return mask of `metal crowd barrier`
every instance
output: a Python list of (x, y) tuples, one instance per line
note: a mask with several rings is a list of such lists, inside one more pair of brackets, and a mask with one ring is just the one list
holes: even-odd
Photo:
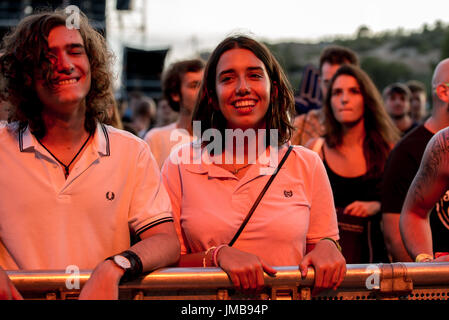
[[(347, 273), (344, 280), (337, 290), (329, 290), (316, 296), (311, 296), (311, 291), (314, 281), (314, 268), (309, 268), (307, 277), (303, 279), (297, 266), (276, 267), (277, 273), (275, 277), (265, 275), (265, 287), (262, 292), (254, 295), (244, 294), (235, 290), (227, 275), (219, 268), (168, 268), (157, 270), (138, 279), (120, 285), (119, 295), (121, 299), (179, 300), (183, 299), (194, 300), (230, 300), (234, 299), (291, 300), (423, 300), (435, 299), (444, 300), (449, 300), (449, 262), (441, 263), (403, 263), (381, 264), (359, 264), (347, 265)], [(80, 289), (88, 279), (91, 271), (80, 271), (78, 276), (60, 271), (6, 271), (10, 278), (25, 299), (76, 299), (80, 293)]]

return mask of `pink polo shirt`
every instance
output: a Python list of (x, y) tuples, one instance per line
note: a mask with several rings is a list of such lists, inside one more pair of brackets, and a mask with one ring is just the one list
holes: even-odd
[[(300, 146), (295, 146), (289, 157), (269, 188), (247, 225), (234, 245), (238, 249), (255, 254), (271, 265), (298, 265), (305, 253), (307, 243), (316, 243), (325, 236), (338, 240), (338, 229), (331, 188), (322, 161), (315, 153)], [(228, 243), (236, 232), (270, 176), (261, 174), (261, 164), (252, 165), (243, 178), (239, 179), (228, 171), (216, 165), (203, 162), (199, 164), (174, 163), (173, 161), (166, 161), (162, 170), (163, 181), (171, 199), (175, 224), (181, 244), (181, 253), (192, 253), (206, 250), (210, 247)], [(193, 154), (191, 143), (174, 152), (189, 152)], [(279, 151), (279, 162), (288, 148), (284, 146)]]
[(162, 184), (159, 171), (147, 144), (142, 140), (124, 131), (108, 126), (98, 124), (95, 132), (66, 180), (61, 166), (38, 142), (28, 129), (18, 133), (12, 124), (0, 128), (0, 266), (6, 269), (64, 269), (70, 265), (76, 265), (81, 269), (93, 269), (101, 260), (130, 248), (130, 230), (138, 234), (160, 223), (172, 221), (170, 200)]
[(193, 137), (189, 134), (187, 130), (178, 128), (176, 127), (177, 123), (173, 123), (163, 127), (154, 128), (148, 131), (145, 136), (144, 139), (149, 145), (152, 153), (160, 169), (162, 168), (163, 164), (166, 159), (170, 154), (172, 150), (183, 144), (193, 141)]

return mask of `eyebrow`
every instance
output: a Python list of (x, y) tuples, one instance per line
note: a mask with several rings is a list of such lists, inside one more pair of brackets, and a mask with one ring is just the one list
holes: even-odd
[[(361, 90), (360, 87), (361, 86), (351, 86), (346, 89), (356, 89)], [(333, 87), (332, 90), (343, 90), (343, 88), (341, 87)]]
[[(84, 45), (81, 43), (71, 43), (66, 45), (65, 44), (64, 49), (75, 49), (80, 48), (85, 49)], [(49, 51), (55, 50), (58, 49), (58, 46), (53, 46), (55, 47), (49, 47)]]
[(84, 48), (84, 45), (80, 43), (72, 43), (74, 44), (70, 44), (65, 47), (74, 48)]
[[(259, 71), (263, 72), (265, 70), (261, 67), (249, 67), (245, 70), (250, 71)], [(232, 69), (228, 69), (224, 70), (218, 74), (218, 77), (222, 76), (224, 74), (233, 73), (234, 71), (234, 69), (230, 68)]]

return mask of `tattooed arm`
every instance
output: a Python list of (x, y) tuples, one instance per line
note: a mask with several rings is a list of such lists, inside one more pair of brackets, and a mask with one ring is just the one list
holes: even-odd
[(424, 153), (419, 170), (416, 175), (410, 187), (402, 209), (400, 220), (400, 230), (406, 248), (411, 257), (415, 258), (418, 254), (425, 253), (433, 256), (432, 235), (429, 223), (429, 215), (431, 210), (435, 204), (448, 188), (449, 184), (449, 127), (437, 133), (429, 142)]

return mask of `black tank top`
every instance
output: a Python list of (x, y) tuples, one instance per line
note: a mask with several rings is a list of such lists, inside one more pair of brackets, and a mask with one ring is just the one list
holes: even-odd
[(328, 165), (325, 157), (324, 148), (322, 148), (323, 158), (323, 162), (330, 181), (333, 193), (335, 206), (338, 208), (343, 208), (356, 200), (363, 201), (380, 201), (381, 196), (380, 191), (381, 175), (378, 177), (367, 177), (366, 174), (358, 177), (343, 177), (334, 172)]
[(324, 166), (327, 172), (333, 193), (335, 206), (336, 207), (340, 236), (340, 240), (344, 255), (348, 263), (371, 263), (388, 262), (388, 259), (380, 227), (380, 222), (381, 214), (377, 214), (373, 216), (365, 218), (351, 216), (343, 213), (343, 209), (348, 205), (355, 201), (380, 201), (380, 187), (382, 179), (380, 174), (378, 177), (369, 177), (365, 174), (357, 177), (344, 177), (339, 175), (332, 170), (327, 163), (323, 146), (322, 150)]

